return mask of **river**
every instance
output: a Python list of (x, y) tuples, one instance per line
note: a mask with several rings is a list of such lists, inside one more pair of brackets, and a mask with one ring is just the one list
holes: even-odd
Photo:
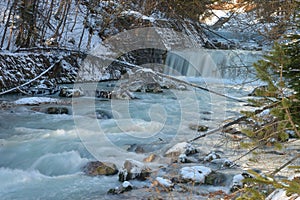
[[(189, 124), (199, 124), (207, 126), (211, 129), (218, 127), (227, 119), (239, 116), (239, 111), (244, 108), (244, 103), (233, 101), (199, 89), (190, 88), (186, 90), (166, 90), (162, 93), (155, 94), (147, 93), (136, 93), (137, 100), (115, 100), (97, 99), (87, 96), (72, 99), (72, 105), (66, 105), (72, 114), (52, 115), (34, 111), (32, 108), (37, 106), (17, 106), (1, 111), (0, 116), (0, 196), (2, 200), (29, 199), (110, 199), (110, 196), (105, 196), (108, 189), (118, 186), (118, 176), (111, 176), (91, 177), (84, 174), (81, 169), (88, 161), (97, 160), (114, 162), (120, 168), (126, 158), (132, 158), (140, 161), (152, 152), (161, 153), (173, 144), (191, 139), (198, 134), (189, 128)], [(178, 78), (201, 85), (220, 92), (246, 100), (249, 92), (253, 89), (253, 85), (245, 85), (241, 84), (244, 80), (240, 77), (234, 77), (231, 72), (226, 74), (232, 74), (222, 79), (206, 79), (196, 74), (186, 74)], [(99, 83), (81, 83), (80, 85), (85, 89), (96, 87), (100, 89), (110, 89), (116, 82), (103, 82)], [(219, 141), (212, 139), (199, 141), (203, 146), (203, 151), (210, 151)], [(132, 145), (144, 145), (148, 152), (143, 154), (138, 154), (128, 151)], [(95, 116), (95, 111), (108, 114), (105, 118), (98, 120)], [(19, 96), (5, 96), (6, 99), (13, 100), (20, 98)], [(232, 154), (229, 150), (224, 149), (225, 153)], [(46, 107), (50, 105), (41, 105)]]

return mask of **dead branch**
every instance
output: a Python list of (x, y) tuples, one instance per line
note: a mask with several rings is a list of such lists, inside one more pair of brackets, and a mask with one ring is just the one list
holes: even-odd
[(271, 173), (271, 176), (273, 176), (289, 165), (293, 162), (300, 158), (300, 153), (298, 153), (298, 154), (288, 161), (281, 166)]

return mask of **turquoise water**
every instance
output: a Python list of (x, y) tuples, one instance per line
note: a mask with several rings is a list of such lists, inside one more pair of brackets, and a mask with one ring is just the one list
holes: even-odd
[[(118, 100), (100, 101), (88, 96), (73, 99), (73, 108), (68, 104), (74, 115), (51, 115), (32, 111), (30, 106), (20, 106), (0, 112), (0, 200), (23, 199), (109, 199), (106, 194), (107, 190), (120, 185), (117, 175), (109, 177), (89, 177), (82, 172), (82, 168), (88, 161), (97, 160), (114, 162), (120, 168), (125, 159), (130, 158), (141, 160), (148, 154), (136, 154), (125, 150), (131, 145), (138, 144), (151, 146), (153, 151), (159, 153), (165, 150), (170, 145), (180, 141), (185, 141), (194, 137), (197, 133), (188, 128), (189, 124), (203, 124), (208, 126), (212, 129), (220, 125), (225, 118), (237, 116), (242, 104), (224, 99), (200, 90), (191, 89), (187, 91), (179, 91), (169, 90), (159, 94), (147, 94), (137, 93), (138, 100)], [(230, 85), (211, 84), (212, 89), (220, 89), (234, 96), (245, 96), (246, 90)], [(102, 110), (109, 111), (112, 115), (112, 119), (95, 119), (95, 110)]]

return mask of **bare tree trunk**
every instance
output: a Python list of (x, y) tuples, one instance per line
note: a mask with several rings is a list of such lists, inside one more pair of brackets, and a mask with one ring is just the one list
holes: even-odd
[(61, 0), (59, 6), (58, 10), (57, 11), (54, 15), (54, 16), (56, 20), (60, 20), (59, 15), (61, 15), (61, 12), (65, 4), (65, 0)]
[[(45, 37), (47, 30), (47, 23), (48, 25), (50, 24), (50, 20), (52, 15), (53, 8), (55, 0), (51, 0), (50, 8), (49, 9), (46, 16), (46, 22), (44, 23), (44, 27), (42, 29), (42, 33), (41, 38), (45, 39)], [(47, 0), (47, 4), (48, 2), (48, 0)]]
[[(60, 30), (59, 36), (61, 37), (64, 31), (65, 26), (68, 16), (71, 5), (71, 0), (67, 0), (64, 11), (63, 16), (63, 21), (61, 31)], [(60, 37), (59, 41), (61, 39)]]
[[(57, 37), (55, 38), (59, 37), (58, 41), (59, 40), (60, 40), (61, 35), (63, 31), (62, 29), (60, 32), (61, 26), (63, 30), (65, 24), (69, 8), (69, 0), (64, 0), (63, 9), (64, 9), (62, 14), (61, 14), (61, 10), (59, 11), (61, 15), (62, 15), (62, 18), (61, 18), (59, 23), (54, 34), (54, 37)], [(63, 4), (60, 4), (60, 8), (58, 9), (62, 9), (61, 5)]]
[(73, 32), (74, 28), (76, 24), (78, 15), (79, 7), (80, 4), (78, 0), (76, 3), (75, 17), (73, 25), (70, 31)]
[(93, 34), (93, 29), (91, 26), (89, 29), (89, 33), (88, 40), (86, 48), (89, 50), (91, 47), (91, 41)]
[[(7, 45), (6, 50), (9, 50), (10, 48), (11, 40), (13, 33), (13, 28), (14, 24), (12, 23), (10, 27), (10, 32)], [(15, 15), (13, 13), (12, 20), (14, 22)]]
[(78, 49), (80, 49), (82, 41), (85, 31), (85, 27), (84, 26), (82, 32), (78, 45)]
[(9, 8), (10, 2), (10, 0), (7, 2), (7, 3), (3, 16), (2, 23), (4, 23), (5, 22), (6, 14)]
[(14, 12), (17, 1), (18, 0), (15, 0), (13, 3), (13, 4), (10, 9), (7, 20), (5, 25), (4, 32), (2, 38), (0, 47), (3, 48), (4, 43), (6, 34), (10, 21), (13, 11)]
[(87, 10), (87, 11), (84, 22), (83, 30), (79, 41), (78, 48), (79, 49), (80, 49), (82, 41), (85, 31), (85, 26), (87, 23), (88, 22), (89, 10)]

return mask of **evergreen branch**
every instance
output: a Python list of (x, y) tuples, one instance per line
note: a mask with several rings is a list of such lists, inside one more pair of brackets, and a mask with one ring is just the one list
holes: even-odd
[(290, 112), (288, 108), (284, 107), (286, 108), (284, 108), (287, 115), (289, 121), (293, 129), (298, 137), (300, 138), (300, 133), (297, 128), (293, 120)]

